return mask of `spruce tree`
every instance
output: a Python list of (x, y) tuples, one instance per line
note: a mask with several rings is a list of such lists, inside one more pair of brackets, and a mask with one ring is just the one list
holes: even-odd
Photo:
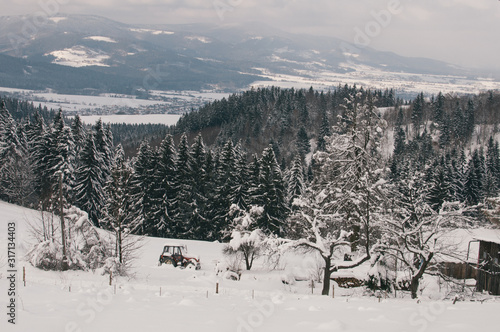
[(231, 221), (229, 215), (229, 211), (235, 197), (235, 191), (237, 187), (237, 182), (236, 155), (232, 141), (228, 140), (221, 150), (216, 171), (217, 175), (212, 207), (212, 221), (215, 234), (214, 237), (221, 239), (225, 239), (229, 238), (230, 232), (228, 228)]
[(89, 218), (95, 226), (99, 226), (102, 215), (102, 209), (105, 201), (104, 196), (105, 177), (104, 177), (101, 169), (102, 161), (102, 155), (96, 148), (94, 137), (94, 133), (91, 132), (87, 134), (84, 147), (81, 152), (80, 156), (81, 166), (76, 170), (75, 193), (75, 202), (78, 207), (88, 213)]
[(310, 152), (311, 148), (308, 135), (306, 130), (304, 126), (301, 126), (297, 134), (297, 135), (296, 143), (298, 152), (303, 158), (306, 154)]
[(124, 263), (126, 258), (127, 240), (130, 233), (136, 228), (133, 210), (131, 186), (132, 173), (133, 171), (126, 161), (122, 146), (118, 144), (116, 151), (109, 178), (106, 184), (105, 190), (105, 195), (106, 203), (103, 209), (103, 226), (111, 230), (115, 233), (115, 248), (116, 256), (120, 264)]
[(279, 236), (283, 235), (285, 227), (284, 223), (288, 215), (289, 211), (286, 200), (286, 190), (281, 169), (277, 162), (272, 146), (268, 146), (263, 152), (260, 163), (261, 165), (259, 182), (258, 195), (257, 199), (258, 205), (263, 207), (264, 211), (258, 220), (258, 224), (259, 228), (266, 232)]
[(236, 160), (235, 165), (235, 175), (236, 177), (233, 190), (232, 191), (231, 203), (237, 205), (240, 209), (245, 210), (249, 209), (250, 203), (249, 171), (247, 160), (247, 154), (243, 150), (240, 143), (235, 147), (235, 156)]
[(291, 208), (294, 199), (301, 197), (305, 193), (304, 173), (304, 169), (301, 157), (297, 155), (294, 159), (288, 176), (287, 198), (288, 206)]
[(470, 205), (475, 205), (481, 202), (483, 197), (483, 192), (484, 170), (483, 165), (481, 159), (480, 152), (476, 149), (473, 153), (467, 167), (466, 179), (464, 189), (465, 198), (466, 202)]
[(432, 172), (428, 194), (428, 201), (430, 205), (434, 211), (439, 211), (444, 202), (449, 202), (453, 200), (451, 193), (452, 190), (450, 180), (447, 176), (445, 165), (444, 157), (442, 157), (439, 163), (437, 162), (429, 169), (433, 171)]
[(176, 173), (174, 178), (175, 194), (174, 209), (173, 213), (175, 233), (177, 237), (191, 237), (191, 227), (193, 227), (192, 223), (196, 221), (192, 219), (195, 214), (197, 208), (194, 197), (194, 183), (193, 174), (191, 169), (192, 163), (191, 158), (190, 147), (188, 143), (187, 134), (182, 134), (178, 147), (177, 146)]
[(0, 106), (0, 198), (15, 203), (23, 205), (30, 202), (33, 190), (32, 185), (33, 175), (28, 152), (28, 145), (24, 134), (16, 124), (11, 115), (3, 103)]
[(157, 182), (155, 177), (157, 161), (157, 155), (146, 140), (141, 143), (134, 165), (134, 171), (132, 181), (134, 195), (132, 195), (135, 203), (134, 208), (135, 213), (138, 223), (137, 233), (143, 235), (155, 235), (155, 225), (162, 216), (161, 205), (162, 197), (160, 189), (162, 184)]
[(189, 159), (192, 183), (192, 197), (194, 209), (190, 218), (190, 223), (184, 236), (184, 238), (195, 239), (203, 239), (204, 233), (207, 226), (207, 219), (205, 215), (207, 202), (206, 191), (206, 179), (205, 168), (206, 148), (200, 133), (195, 139), (190, 149), (190, 159)]
[(158, 160), (157, 171), (155, 177), (155, 181), (161, 185), (163, 195), (161, 203), (161, 211), (163, 211), (162, 215), (154, 226), (155, 232), (159, 237), (173, 237), (175, 234), (173, 215), (174, 211), (175, 192), (174, 183), (174, 179), (176, 171), (176, 167), (175, 163), (176, 159), (176, 151), (172, 135), (167, 134), (160, 144), (158, 155)]
[(317, 142), (318, 147), (317, 147), (319, 151), (325, 151), (326, 147), (326, 142), (325, 137), (327, 137), (331, 135), (330, 126), (326, 109), (324, 109), (321, 114), (321, 122), (320, 129), (318, 135), (318, 144)]

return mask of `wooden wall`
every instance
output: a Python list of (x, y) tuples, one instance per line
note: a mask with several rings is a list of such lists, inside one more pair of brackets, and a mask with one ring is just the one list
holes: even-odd
[(493, 295), (500, 295), (500, 268), (499, 264), (500, 258), (500, 244), (489, 242), (481, 241), (479, 251), (479, 267), (477, 276), (476, 291), (486, 291)]

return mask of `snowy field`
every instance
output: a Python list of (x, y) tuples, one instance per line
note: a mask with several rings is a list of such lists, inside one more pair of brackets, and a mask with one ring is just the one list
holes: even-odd
[[(500, 326), (496, 315), (500, 309), (500, 300), (488, 296), (484, 302), (462, 301), (452, 304), (451, 300), (436, 300), (439, 294), (432, 294), (432, 288), (423, 294), (420, 301), (404, 298), (363, 296), (363, 290), (336, 288), (335, 298), (319, 295), (321, 284), (312, 295), (309, 281), (301, 281), (288, 286), (281, 282), (283, 274), (304, 269), (308, 260), (304, 255), (292, 255), (282, 261), (278, 270), (264, 269), (264, 260), (259, 261), (254, 271), (244, 272), (240, 281), (232, 281), (214, 275), (215, 260), (223, 260), (221, 244), (198, 241), (180, 241), (188, 246), (189, 252), (201, 255), (202, 270), (183, 270), (157, 265), (158, 258), (166, 239), (146, 238), (130, 277), (118, 277), (109, 286), (109, 276), (90, 272), (47, 272), (36, 269), (24, 261), (23, 257), (29, 247), (28, 221), (36, 220), (37, 212), (0, 202), (0, 305), (2, 312), (0, 316), (0, 331), (46, 332), (69, 331), (202, 331), (211, 332), (240, 331), (361, 331), (379, 332), (424, 331), (497, 331)], [(17, 277), (16, 326), (8, 323), (8, 290), (11, 286), (7, 269), (7, 237), (8, 223), (16, 223), (17, 249)], [(22, 267), (26, 267), (26, 287), (22, 281)], [(219, 294), (214, 293), (219, 282)]]
[(35, 105), (40, 104), (50, 109), (58, 109), (60, 108), (69, 113), (73, 112), (81, 114), (82, 111), (91, 112), (98, 110), (109, 112), (123, 108), (141, 109), (146, 108), (153, 108), (160, 109), (169, 113), (182, 111), (185, 108), (189, 110), (193, 107), (196, 108), (208, 102), (228, 97), (231, 94), (227, 93), (188, 91), (151, 91), (151, 94), (162, 100), (154, 100), (138, 99), (131, 95), (109, 94), (103, 94), (96, 96), (59, 94), (49, 91), (40, 91), (12, 88), (0, 87), (0, 95), (6, 93), (11, 94), (23, 100), (33, 101)]
[(302, 71), (296, 75), (276, 74), (261, 68), (253, 68), (261, 71), (260, 75), (268, 79), (267, 81), (256, 81), (250, 85), (255, 88), (261, 87), (276, 86), (283, 88), (303, 88), (307, 89), (312, 86), (316, 91), (329, 90), (346, 84), (353, 85), (367, 89), (376, 89), (380, 90), (389, 89), (393, 89), (398, 94), (416, 94), (424, 91), (429, 94), (437, 95), (439, 92), (446, 93), (473, 94), (490, 90), (496, 90), (500, 89), (500, 82), (497, 81), (490, 77), (483, 77), (471, 78), (460, 76), (453, 76), (425, 74), (417, 74), (398, 72), (389, 72), (365, 65), (347, 64), (342, 65), (347, 69), (352, 70), (346, 73), (337, 73), (333, 71)]
[(146, 114), (142, 115), (104, 115), (102, 116), (98, 115), (80, 116), (81, 120), (86, 124), (94, 124), (99, 118), (105, 123), (109, 123), (118, 124), (122, 123), (129, 124), (147, 124), (149, 123), (154, 124), (175, 125), (178, 121), (181, 115), (173, 114)]

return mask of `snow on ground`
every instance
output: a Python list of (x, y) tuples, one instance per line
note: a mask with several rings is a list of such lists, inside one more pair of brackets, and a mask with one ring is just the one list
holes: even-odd
[(154, 35), (160, 35), (164, 34), (166, 35), (170, 35), (174, 34), (174, 32), (161, 30), (143, 29), (134, 28), (130, 28), (129, 30), (134, 32), (145, 33), (150, 33)]
[(61, 50), (54, 51), (45, 55), (51, 55), (55, 58), (52, 62), (56, 64), (67, 66), (75, 67), (94, 66), (101, 66), (110, 67), (104, 62), (111, 57), (99, 50), (94, 50), (81, 45), (77, 45), (72, 47)]
[(40, 91), (2, 87), (0, 87), (0, 93), (7, 93), (18, 97), (24, 100), (33, 101), (35, 105), (40, 104), (49, 108), (56, 109), (62, 108), (65, 112), (72, 112), (81, 113), (82, 111), (89, 112), (93, 112), (96, 110), (116, 110), (122, 108), (129, 108), (138, 109), (155, 107), (170, 112), (183, 113), (183, 108), (196, 108), (206, 103), (229, 96), (229, 93), (222, 93), (210, 91), (151, 91), (151, 94), (163, 100), (156, 100), (138, 99), (131, 95), (115, 94), (102, 94), (98, 96), (78, 95), (59, 94), (49, 91)]
[[(468, 331), (472, 329), (493, 330), (499, 329), (497, 315), (500, 308), (500, 302), (493, 299), (483, 303), (467, 301), (454, 304), (450, 301), (433, 301), (423, 295), (420, 302), (406, 298), (384, 298), (380, 300), (376, 297), (362, 296), (362, 290), (336, 288), (335, 298), (318, 295), (321, 288), (315, 288), (312, 295), (308, 280), (285, 286), (281, 281), (284, 272), (304, 268), (305, 255), (293, 255), (280, 265), (284, 270), (268, 270), (263, 267), (264, 261), (260, 260), (254, 271), (243, 272), (241, 281), (227, 280), (215, 275), (214, 269), (215, 261), (223, 258), (221, 252), (223, 244), (198, 241), (179, 241), (188, 246), (189, 252), (201, 255), (202, 270), (182, 270), (166, 266), (157, 266), (157, 260), (166, 239), (146, 238), (130, 278), (120, 277), (113, 280), (113, 285), (109, 287), (109, 276), (96, 273), (79, 271), (51, 272), (35, 269), (22, 259), (28, 247), (24, 243), (29, 239), (26, 223), (36, 219), (38, 213), (0, 201), (0, 312), (0, 331), (35, 331), (39, 332), (68, 331), (203, 331), (207, 332), (236, 331), (355, 331), (385, 332), (395, 331)], [(18, 269), (25, 265), (27, 284), (24, 288), (19, 273), (16, 288), (18, 292), (16, 326), (7, 323), (7, 310), (9, 282), (6, 275), (7, 227), (9, 222), (16, 222), (18, 245), (16, 252)], [(219, 282), (219, 294), (215, 294), (216, 282)]]
[(117, 41), (111, 38), (103, 36), (90, 36), (83, 39), (98, 41), (99, 41), (111, 43), (117, 43)]
[(416, 94), (424, 91), (429, 94), (437, 95), (440, 92), (452, 92), (464, 94), (468, 94), (477, 93), (481, 91), (496, 90), (500, 89), (500, 83), (491, 78), (486, 77), (469, 78), (460, 76), (404, 73), (405, 72), (392, 72), (384, 71), (370, 66), (348, 63), (340, 65), (351, 71), (344, 73), (340, 73), (330, 70), (319, 71), (317, 70), (297, 70), (297, 75), (277, 74), (262, 68), (252, 68), (261, 72), (259, 75), (268, 79), (268, 81), (256, 81), (250, 85), (255, 88), (259, 87), (276, 86), (283, 88), (303, 88), (307, 89), (312, 86), (315, 90), (329, 90), (345, 84), (372, 89), (394, 89), (397, 94)]
[(175, 114), (146, 114), (142, 115), (107, 115), (101, 116), (101, 115), (79, 116), (85, 124), (94, 124), (99, 118), (105, 123), (122, 124), (120, 123), (131, 124), (147, 124), (149, 123), (154, 124), (175, 125), (178, 121), (181, 115)]

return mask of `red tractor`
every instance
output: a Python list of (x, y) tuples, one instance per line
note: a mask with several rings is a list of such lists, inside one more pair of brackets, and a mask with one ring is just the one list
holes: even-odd
[(188, 268), (193, 268), (199, 270), (201, 266), (199, 257), (187, 256), (187, 246), (180, 244), (169, 244), (164, 245), (163, 251), (159, 259), (159, 267), (163, 264), (171, 265), (175, 267)]

